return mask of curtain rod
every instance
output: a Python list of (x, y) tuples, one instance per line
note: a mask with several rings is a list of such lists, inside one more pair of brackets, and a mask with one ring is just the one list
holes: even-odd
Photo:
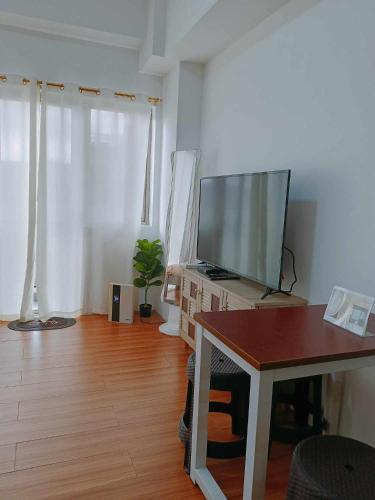
[[(92, 93), (98, 95), (102, 94), (100, 88), (96, 88), (80, 86), (79, 85), (78, 89), (80, 93)], [(137, 98), (135, 94), (131, 94), (129, 93), (117, 91), (113, 93), (115, 97), (125, 98), (134, 102)], [(41, 80), (37, 80), (37, 85), (41, 86), (44, 83), (50, 87), (58, 88), (63, 91), (65, 87), (64, 83), (47, 82), (49, 81), (44, 82)], [(149, 96), (147, 99), (149, 103), (153, 105), (157, 105), (161, 103), (162, 99), (158, 97)], [(7, 82), (7, 76), (0, 73), (0, 81)], [(24, 77), (22, 81), (24, 85), (31, 83), (31, 80)]]

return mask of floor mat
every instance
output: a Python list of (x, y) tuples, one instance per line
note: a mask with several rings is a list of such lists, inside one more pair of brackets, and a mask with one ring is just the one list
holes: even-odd
[(77, 321), (73, 318), (52, 317), (44, 322), (40, 320), (31, 320), (26, 322), (22, 322), (18, 320), (13, 321), (8, 324), (8, 328), (12, 330), (21, 331), (33, 331), (50, 330), (61, 329), (73, 326)]

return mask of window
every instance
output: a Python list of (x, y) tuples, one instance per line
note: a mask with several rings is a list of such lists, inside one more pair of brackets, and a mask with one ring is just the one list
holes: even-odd
[(72, 145), (71, 141), (72, 127), (72, 113), (70, 108), (51, 105), (47, 106), (48, 137), (47, 158), (53, 162), (60, 162), (66, 164), (71, 164), (71, 149)]
[(23, 138), (28, 137), (29, 117), (29, 109), (28, 104), (21, 100), (1, 99), (0, 102), (0, 161), (11, 162), (27, 162), (29, 143)]
[[(126, 136), (128, 124), (126, 114), (119, 112), (100, 110), (91, 110), (91, 141), (102, 143), (113, 143), (113, 137), (116, 136), (118, 141), (122, 142)], [(149, 225), (151, 220), (152, 184), (153, 165), (155, 141), (154, 138), (155, 134), (154, 117), (154, 110), (152, 107), (150, 115), (150, 120), (148, 142), (148, 147), (146, 161), (145, 179), (141, 223), (145, 225)]]

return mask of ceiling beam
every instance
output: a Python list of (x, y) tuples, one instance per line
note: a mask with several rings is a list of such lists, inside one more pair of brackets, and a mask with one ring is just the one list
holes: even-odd
[(15, 30), (37, 34), (42, 34), (57, 38), (61, 38), (71, 40), (75, 40), (138, 51), (142, 47), (143, 41), (142, 39), (121, 34), (108, 32), (85, 27), (62, 23), (44, 19), (24, 16), (0, 10), (0, 28)]

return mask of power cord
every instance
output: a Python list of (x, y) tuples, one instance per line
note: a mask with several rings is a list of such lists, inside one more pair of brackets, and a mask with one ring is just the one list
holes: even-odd
[(285, 246), (284, 245), (284, 250), (288, 251), (292, 257), (292, 268), (294, 277), (294, 281), (292, 282), (288, 291), (288, 293), (291, 293), (295, 284), (296, 284), (298, 280), (296, 272), (295, 263), (295, 256), (292, 250)]

